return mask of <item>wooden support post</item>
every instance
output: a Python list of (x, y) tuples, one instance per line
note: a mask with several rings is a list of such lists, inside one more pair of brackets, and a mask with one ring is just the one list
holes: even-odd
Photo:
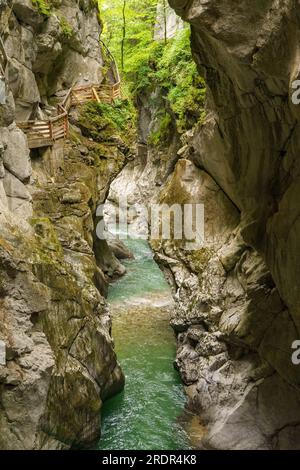
[(75, 100), (77, 105), (81, 104), (80, 103), (80, 98), (76, 95), (76, 91), (74, 91), (76, 90), (72, 91), (72, 104), (74, 103), (73, 100)]
[(95, 88), (93, 87), (92, 86), (92, 90), (94, 97), (98, 103), (101, 103), (101, 101), (99, 97)]
[(65, 138), (68, 138), (69, 136), (69, 121), (68, 116), (69, 115), (65, 116), (64, 120), (64, 124)]
[(51, 120), (49, 122), (49, 131), (50, 139), (53, 140), (53, 124)]
[(114, 86), (112, 86), (111, 89), (110, 93), (111, 95), (111, 103), (115, 102), (114, 101)]

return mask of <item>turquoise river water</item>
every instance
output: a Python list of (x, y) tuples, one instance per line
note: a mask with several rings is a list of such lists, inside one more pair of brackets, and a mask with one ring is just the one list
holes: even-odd
[(98, 449), (115, 450), (174, 450), (191, 449), (191, 444), (188, 437), (184, 410), (185, 402), (184, 390), (177, 372), (173, 367), (175, 355), (175, 338), (169, 323), (170, 309), (173, 305), (170, 290), (160, 270), (153, 259), (152, 253), (146, 241), (140, 240), (130, 240), (125, 243), (134, 252), (135, 260), (126, 261), (127, 275), (111, 285), (108, 299), (111, 308), (113, 321), (113, 335), (119, 360), (126, 377), (126, 385), (124, 391), (106, 402), (102, 414), (102, 435)]

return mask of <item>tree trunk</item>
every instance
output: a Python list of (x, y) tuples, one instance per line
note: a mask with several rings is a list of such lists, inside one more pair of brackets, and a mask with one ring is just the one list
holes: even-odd
[(168, 36), (167, 31), (167, 5), (166, 0), (163, 0), (163, 11), (164, 29), (164, 39), (166, 45), (167, 43)]
[(123, 3), (123, 9), (122, 13), (123, 17), (123, 30), (121, 46), (121, 61), (122, 71), (124, 71), (124, 54), (125, 48), (126, 30), (126, 0), (124, 0)]

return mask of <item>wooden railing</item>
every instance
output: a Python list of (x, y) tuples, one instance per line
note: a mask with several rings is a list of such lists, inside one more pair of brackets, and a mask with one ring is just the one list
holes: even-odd
[(112, 104), (116, 99), (121, 98), (120, 82), (113, 85), (86, 85), (73, 87), (69, 90), (61, 103), (57, 107), (57, 116), (52, 117), (47, 120), (40, 120), (21, 122), (17, 123), (18, 127), (27, 135), (29, 149), (51, 146), (59, 139), (68, 138), (69, 134), (69, 120), (68, 115), (69, 111), (72, 106), (80, 105), (90, 101), (96, 101), (99, 103), (105, 103)]
[(80, 86), (76, 87), (71, 90), (71, 99), (72, 105), (76, 105), (85, 103), (89, 101), (96, 101), (100, 103), (106, 103), (111, 104), (117, 99), (121, 97), (120, 82), (113, 85), (98, 85)]
[(41, 147), (50, 146), (57, 140), (64, 138), (68, 138), (69, 132), (69, 125), (68, 114), (64, 112), (61, 114), (48, 120), (40, 120), (21, 122), (17, 123), (18, 127), (27, 135), (28, 143), (29, 148), (37, 148)]
[[(17, 122), (17, 125), (27, 136), (29, 148), (33, 149), (48, 146), (52, 146), (54, 142), (60, 139), (68, 138), (69, 134), (69, 111), (72, 106), (83, 104), (90, 101), (96, 101), (99, 103), (105, 103), (112, 104), (116, 99), (121, 98), (121, 91), (119, 73), (115, 78), (116, 84), (100, 84), (77, 86), (72, 87), (66, 94), (62, 102), (58, 104), (55, 115), (46, 120), (32, 120), (21, 122)], [(8, 59), (2, 39), (0, 34), (0, 76), (5, 78), (8, 63)], [(117, 66), (115, 62), (115, 68), (117, 71)]]

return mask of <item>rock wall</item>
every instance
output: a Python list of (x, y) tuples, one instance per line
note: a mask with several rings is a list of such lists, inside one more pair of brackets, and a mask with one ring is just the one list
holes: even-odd
[[(253, 2), (250, 9), (248, 2), (170, 0), (170, 4), (184, 20), (191, 23), (193, 53), (201, 74), (205, 77), (208, 87), (207, 114), (205, 123), (186, 135), (185, 165), (179, 161), (176, 181), (185, 188), (187, 194), (194, 194), (193, 185), (198, 185), (199, 199), (206, 207), (205, 244), (201, 252), (189, 255), (164, 244), (160, 249), (162, 261), (172, 273), (177, 292), (178, 307), (172, 323), (179, 334), (178, 366), (187, 385), (191, 403), (207, 426), (207, 434), (201, 445), (216, 448), (245, 448), (272, 449), (300, 448), (299, 367), (292, 364), (292, 343), (300, 337), (299, 285), (299, 231), (297, 222), (300, 209), (297, 149), (300, 145), (298, 129), (300, 109), (291, 101), (292, 83), (299, 75), (299, 4), (294, 0)], [(193, 182), (184, 183), (184, 175), (191, 166), (194, 175)]]
[[(199, 439), (199, 448), (236, 449), (294, 449), (300, 446), (300, 415), (299, 366), (292, 365), (292, 343), (300, 337), (299, 286), (299, 164), (297, 160), (299, 108), (291, 103), (291, 84), (299, 75), (299, 6), (296, 0), (254, 2), (218, 0), (170, 0), (170, 4), (183, 19), (191, 23), (194, 58), (208, 85), (206, 120), (180, 138), (175, 126), (168, 146), (157, 148), (148, 145), (149, 134), (155, 129), (157, 112), (164, 100), (159, 89), (138, 97), (139, 117), (139, 150), (137, 159), (129, 162), (119, 177), (111, 184), (129, 156), (127, 148), (116, 138), (110, 142), (109, 149), (91, 140), (74, 114), (72, 139), (63, 146), (59, 144), (50, 151), (29, 154), (26, 139), (13, 121), (50, 114), (53, 99), (74, 83), (99, 80), (103, 63), (97, 41), (100, 30), (91, 1), (51, 1), (51, 13), (40, 13), (30, 0), (0, 0), (0, 30), (9, 56), (5, 89), (1, 88), (0, 121), (0, 341), (5, 344), (6, 360), (0, 367), (0, 448), (55, 449), (87, 445), (99, 436), (102, 400), (122, 387), (124, 379), (116, 360), (110, 335), (110, 318), (104, 298), (107, 277), (122, 273), (122, 269), (105, 244), (94, 239), (96, 206), (107, 198), (114, 207), (120, 195), (128, 195), (128, 202), (203, 203), (205, 207), (205, 243), (201, 249), (188, 252), (178, 240), (156, 240), (152, 242), (157, 259), (173, 288), (176, 305), (171, 321), (178, 338), (177, 366), (185, 383), (190, 407), (198, 414), (205, 431)], [(142, 229), (138, 213), (131, 218), (137, 229)]]
[(0, 106), (0, 334), (2, 352), (0, 370), (0, 449), (65, 449), (90, 445), (99, 438), (102, 401), (123, 387), (124, 378), (116, 359), (110, 334), (110, 317), (105, 299), (107, 276), (123, 272), (121, 266), (105, 244), (94, 239), (97, 205), (104, 200), (110, 182), (124, 164), (126, 157), (119, 142), (106, 147), (82, 135), (73, 116), (70, 141), (58, 142), (52, 149), (29, 151), (25, 135), (17, 128), (14, 121), (48, 114), (55, 94), (82, 80), (98, 81), (101, 76), (103, 60), (98, 45), (99, 26), (94, 1), (52, 1), (51, 14), (41, 14), (30, 0), (0, 1), (0, 17), (1, 33), (9, 59), (4, 89), (5, 101)]
[[(146, 202), (147, 206), (153, 198), (158, 194), (167, 178), (173, 171), (175, 164), (179, 157), (176, 152), (180, 147), (180, 137), (176, 129), (175, 123), (172, 124), (172, 137), (168, 143), (168, 146), (158, 149), (148, 144), (150, 134), (159, 127), (160, 120), (158, 111), (165, 108), (165, 98), (160, 87), (156, 87), (152, 91), (144, 90), (138, 95), (136, 105), (138, 113), (137, 120), (137, 135), (138, 141), (136, 153), (136, 158), (132, 159), (112, 182), (110, 186), (106, 201), (106, 205), (107, 221), (109, 221), (109, 213), (115, 213), (117, 206), (128, 204), (128, 208), (131, 208), (130, 218), (132, 231), (141, 234), (145, 234), (148, 229), (148, 225), (143, 218), (138, 212), (138, 205)], [(136, 211), (133, 209), (136, 205)]]
[(155, 27), (154, 38), (156, 40), (161, 40), (173, 38), (176, 34), (179, 29), (183, 29), (184, 24), (180, 17), (178, 17), (174, 11), (169, 5), (167, 0), (159, 0), (157, 3), (157, 14)]
[[(181, 137), (174, 128), (172, 141), (157, 148), (147, 145), (149, 135), (156, 125), (155, 117), (161, 105), (159, 88), (150, 96), (141, 94), (138, 98), (140, 151), (137, 159), (129, 164), (111, 186), (108, 203), (115, 205), (119, 197), (128, 194), (128, 204), (157, 202), (169, 204), (202, 203), (205, 208), (205, 240), (201, 249), (189, 251), (185, 248), (185, 240), (151, 240), (158, 261), (173, 289), (176, 307), (170, 320), (178, 338), (176, 365), (186, 386), (189, 407), (198, 415), (202, 425), (198, 448), (215, 449), (297, 449), (300, 445), (300, 410), (299, 367), (292, 363), (292, 343), (300, 338), (299, 323), (299, 241), (298, 218), (300, 207), (297, 149), (300, 145), (297, 129), (300, 109), (291, 102), (292, 81), (299, 75), (299, 4), (293, 0), (256, 2), (249, 8), (248, 2), (171, 0), (170, 4), (183, 19), (191, 23), (193, 54), (201, 75), (205, 77), (207, 85), (206, 119)], [(132, 219), (134, 230), (142, 226), (140, 214), (136, 213)]]
[(76, 84), (83, 84), (89, 82), (98, 83), (102, 74), (103, 59), (100, 53), (98, 40), (100, 31), (95, 4), (92, 0), (52, 0), (48, 2), (50, 6), (49, 15), (41, 14), (31, 0), (8, 0), (8, 7), (13, 9), (10, 15), (10, 9), (2, 15), (2, 34), (7, 52), (10, 58), (9, 69), (9, 77), (10, 87), (14, 94), (16, 106), (16, 116), (18, 120), (24, 120), (39, 113), (38, 106), (47, 113), (48, 98), (61, 90), (65, 90)]

